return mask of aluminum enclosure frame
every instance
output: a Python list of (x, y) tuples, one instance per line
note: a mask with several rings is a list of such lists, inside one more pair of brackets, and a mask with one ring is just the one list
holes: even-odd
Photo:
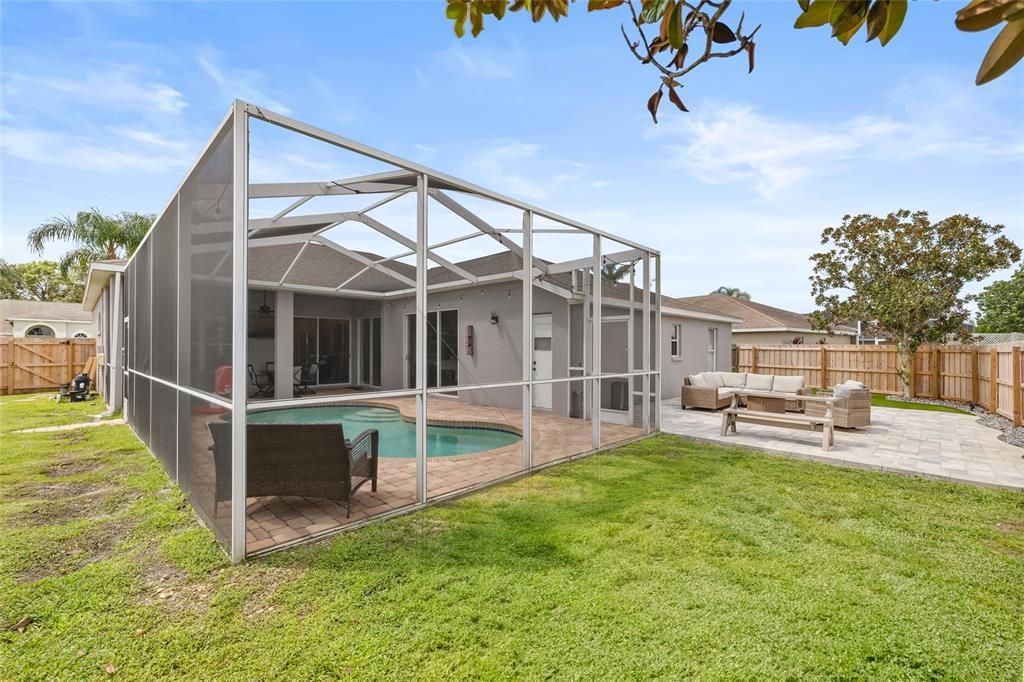
[[(230, 533), (219, 536), (233, 563), (246, 559), (246, 414), (272, 407), (303, 405), (340, 405), (359, 398), (347, 395), (273, 399), (254, 406), (248, 399), (247, 298), (250, 286), (328, 294), (325, 288), (284, 283), (310, 242), (332, 246), (321, 231), (285, 236), (285, 230), (303, 227), (303, 220), (338, 218), (368, 223), (365, 213), (404, 194), (416, 194), (416, 239), (402, 241), (417, 262), (414, 286), (387, 293), (350, 291), (344, 288), (356, 275), (334, 288), (335, 293), (384, 299), (415, 294), (416, 347), (421, 355), (426, 347), (428, 294), (469, 281), (475, 284), (489, 280), (474, 276), (434, 252), (438, 247), (483, 235), (522, 257), (522, 271), (509, 275), (522, 282), (522, 369), (520, 379), (458, 386), (465, 391), (517, 387), (522, 393), (522, 472), (433, 498), (428, 498), (427, 435), (427, 405), (429, 397), (451, 391), (451, 387), (428, 387), (425, 361), (417, 362), (414, 388), (373, 392), (374, 397), (415, 397), (416, 406), (416, 503), (401, 510), (401, 514), (557, 463), (534, 464), (532, 428), (535, 390), (538, 385), (581, 382), (589, 389), (589, 418), (592, 424), (590, 449), (557, 461), (577, 458), (609, 446), (601, 440), (601, 381), (626, 379), (631, 399), (639, 398), (642, 434), (650, 435), (660, 428), (661, 374), (661, 255), (656, 249), (251, 104), (236, 99), (126, 266), (126, 276), (117, 278), (126, 288), (124, 359), (115, 366), (126, 377), (125, 410), (130, 425), (147, 445), (152, 420), (160, 416), (147, 398), (146, 433), (140, 433), (134, 385), (137, 379), (147, 392), (155, 384), (174, 390), (177, 402), (176, 454), (183, 452), (185, 429), (180, 422), (191, 397), (225, 411), (231, 418), (230, 497)], [(217, 143), (231, 130), (230, 250), (221, 260), (230, 260), (230, 269), (213, 266), (211, 278), (230, 280), (230, 393), (198, 388), (187, 380), (189, 349), (176, 348), (176, 376), (174, 382), (135, 365), (132, 328), (136, 322), (135, 306), (153, 304), (153, 269), (139, 269), (138, 256), (145, 246), (153, 256), (154, 231), (173, 211), (179, 248), (175, 344), (181, 344), (188, 322), (181, 306), (183, 288), (196, 276), (182, 260), (200, 251), (182, 251), (187, 242), (179, 196)], [(271, 219), (250, 220), (248, 214), (254, 186), (249, 183), (251, 118), (397, 168), (401, 171), (332, 183), (282, 183), (278, 186), (257, 188), (255, 195), (294, 197), (294, 201)], [(543, 286), (538, 274), (583, 272), (591, 290), (583, 305), (590, 326), (585, 341), (591, 352), (581, 374), (542, 380), (532, 378), (533, 347), (532, 330), (534, 290)], [(636, 314), (641, 321), (639, 358), (631, 351), (625, 372), (602, 372), (602, 308), (612, 300), (604, 296), (603, 266), (617, 258), (631, 262), (629, 290), (630, 339)], [(279, 282), (250, 281), (247, 258), (251, 241), (267, 243), (271, 239), (303, 245)], [(548, 264), (534, 256), (534, 236), (546, 233), (590, 234), (593, 238), (592, 254), (585, 259)], [(340, 194), (384, 194), (362, 210), (337, 216), (294, 216), (311, 197), (302, 190)], [(462, 206), (453, 195), (472, 195), (522, 212), (521, 228), (495, 228)], [(472, 234), (434, 244), (429, 241), (429, 206), (432, 200), (454, 212), (475, 230)], [(464, 278), (441, 285), (428, 284), (427, 273), (430, 262)], [(137, 300), (136, 277), (149, 276), (149, 301)], [(366, 268), (386, 273), (393, 257), (365, 264)], [(361, 521), (319, 534), (314, 539), (363, 525)], [(603, 253), (605, 242), (625, 246), (627, 250)], [(634, 287), (633, 274), (636, 266), (642, 267), (642, 285)], [(557, 224), (557, 228), (535, 228), (538, 217)], [(370, 227), (387, 235), (387, 226), (379, 223)], [(521, 234), (521, 246), (504, 235)], [(147, 350), (153, 350), (152, 326)], [(634, 300), (634, 289), (640, 288), (640, 300)], [(343, 245), (333, 244), (344, 252), (352, 252)]]

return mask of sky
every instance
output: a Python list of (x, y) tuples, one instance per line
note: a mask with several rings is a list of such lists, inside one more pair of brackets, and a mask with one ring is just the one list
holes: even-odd
[[(850, 214), (926, 209), (935, 220), (961, 212), (1005, 225), (1007, 236), (1024, 246), (1024, 65), (979, 89), (973, 76), (994, 34), (958, 32), (952, 19), (961, 2), (912, 1), (904, 28), (885, 49), (858, 36), (845, 49), (823, 30), (794, 30), (796, 0), (736, 0), (732, 12), (746, 11), (745, 25), (763, 24), (757, 38), (756, 70), (748, 76), (745, 59), (720, 60), (693, 71), (681, 93), (691, 113), (679, 113), (665, 101), (656, 126), (644, 107), (659, 81), (654, 71), (635, 62), (619, 35), (620, 11), (589, 13), (581, 0), (560, 23), (531, 24), (524, 14), (490, 22), (479, 38), (456, 39), (439, 0), (420, 2), (250, 3), (6, 2), (0, 13), (0, 253), (12, 263), (36, 258), (25, 245), (27, 231), (49, 218), (88, 208), (156, 213), (162, 209), (235, 97), (240, 98), (650, 245), (662, 251), (664, 291), (671, 296), (701, 295), (723, 285), (743, 288), (757, 301), (799, 311), (811, 311), (809, 255), (818, 250), (821, 231)], [(322, 163), (302, 157), (298, 147), (280, 161), (307, 180), (324, 180)]]

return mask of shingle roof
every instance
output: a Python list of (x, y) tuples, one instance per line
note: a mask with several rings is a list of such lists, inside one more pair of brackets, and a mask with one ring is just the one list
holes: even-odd
[[(734, 331), (776, 329), (784, 330), (797, 329), (812, 329), (807, 315), (798, 313), (756, 302), (740, 300), (726, 295), (717, 293), (706, 295), (673, 299), (681, 304), (705, 312), (736, 317), (743, 321), (734, 326)], [(855, 333), (855, 329), (840, 325), (836, 331)]]
[(92, 322), (92, 316), (90, 312), (84, 311), (80, 303), (27, 301), (22, 300), (2, 299), (0, 303), (0, 318), (5, 322), (12, 319), (25, 320), (38, 320), (88, 322)]

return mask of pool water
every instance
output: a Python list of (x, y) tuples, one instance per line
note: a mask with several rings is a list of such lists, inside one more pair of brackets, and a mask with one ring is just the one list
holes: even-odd
[[(249, 415), (249, 423), (270, 424), (292, 424), (339, 423), (343, 425), (345, 438), (354, 438), (367, 429), (377, 429), (380, 435), (379, 454), (383, 457), (415, 458), (415, 424), (402, 419), (397, 411), (384, 408), (360, 406), (322, 406), (284, 409), (253, 413)], [(489, 450), (513, 444), (521, 440), (520, 436), (514, 433), (497, 429), (485, 429), (430, 425), (427, 430), (427, 457), (434, 457), (467, 454)]]

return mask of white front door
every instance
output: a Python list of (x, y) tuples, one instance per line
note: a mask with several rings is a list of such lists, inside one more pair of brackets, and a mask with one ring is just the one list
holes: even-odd
[[(553, 357), (552, 348), (552, 314), (533, 315), (533, 357), (532, 376), (534, 380), (544, 380), (552, 378)], [(552, 405), (552, 384), (540, 384), (533, 387), (533, 405), (540, 408), (551, 409)]]

